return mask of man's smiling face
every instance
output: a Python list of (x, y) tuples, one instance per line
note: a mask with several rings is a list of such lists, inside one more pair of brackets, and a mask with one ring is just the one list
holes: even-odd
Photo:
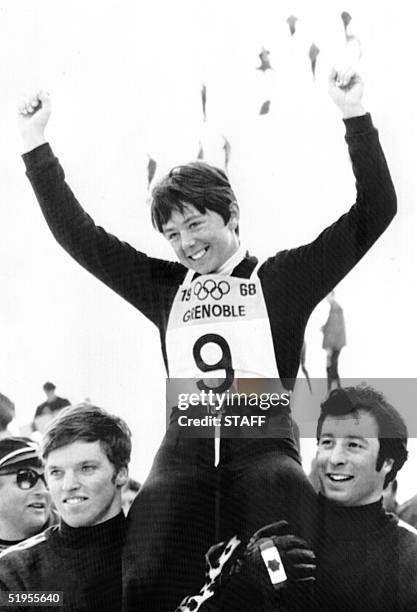
[(378, 472), (376, 467), (380, 444), (378, 439), (379, 431), (378, 425), (375, 419), (369, 412), (359, 409), (357, 413), (340, 416), (327, 416), (323, 423), (316, 456), (320, 488), (323, 495), (330, 500), (345, 506), (359, 506), (375, 502), (381, 498), (386, 474), (390, 471), (393, 461), (387, 458)]
[(72, 527), (80, 527), (96, 525), (116, 516), (121, 511), (121, 486), (126, 481), (127, 473), (123, 467), (118, 474), (104, 451), (99, 441), (91, 442), (77, 441), (49, 452), (46, 462), (45, 472), (50, 492), (60, 515), (66, 523)]
[(228, 260), (238, 249), (239, 241), (236, 231), (238, 223), (238, 213), (237, 208), (232, 208), (230, 219), (226, 224), (220, 214), (211, 210), (201, 213), (191, 204), (184, 204), (183, 213), (174, 210), (168, 222), (163, 225), (163, 233), (173, 248), (180, 262), (185, 266), (192, 269), (201, 274), (206, 274), (214, 272)]

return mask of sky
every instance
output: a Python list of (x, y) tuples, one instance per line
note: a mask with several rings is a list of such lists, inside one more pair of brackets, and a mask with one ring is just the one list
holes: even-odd
[[(311, 241), (321, 230), (346, 211), (355, 200), (355, 188), (339, 112), (326, 93), (329, 68), (355, 62), (365, 81), (364, 104), (377, 126), (398, 195), (399, 214), (374, 248), (336, 289), (336, 296), (345, 311), (348, 341), (339, 358), (342, 379), (386, 379), (416, 378), (416, 215), (415, 198), (416, 84), (408, 66), (417, 53), (411, 2), (278, 1), (237, 2), (214, 0), (154, 0), (151, 4), (132, 1), (0, 0), (0, 81), (3, 87), (0, 102), (0, 161), (3, 171), (0, 183), (0, 276), (2, 292), (0, 311), (0, 390), (15, 401), (19, 425), (31, 421), (35, 407), (44, 400), (42, 384), (49, 379), (57, 385), (57, 392), (75, 403), (86, 398), (126, 418), (135, 436), (131, 474), (144, 481), (165, 428), (165, 376), (157, 330), (141, 314), (72, 261), (50, 235), (24, 173), (16, 116), (17, 104), (23, 95), (44, 87), (52, 94), (53, 110), (47, 136), (77, 197), (96, 222), (142, 251), (163, 258), (174, 258), (167, 243), (151, 228), (147, 179), (148, 155), (157, 161), (156, 180), (175, 165), (195, 159), (201, 143), (209, 163), (224, 164), (224, 137), (231, 143), (229, 175), (241, 208), (241, 239), (250, 251), (262, 259), (278, 251)], [(329, 305), (323, 301), (313, 312), (306, 331), (308, 371), (313, 378), (325, 376), (325, 360), (320, 329), (326, 319)], [(409, 464), (400, 478), (399, 498), (412, 495), (417, 452), (412, 442)], [(341, 11), (351, 13), (350, 32), (362, 42), (362, 58), (358, 62), (356, 45), (346, 48)], [(256, 70), (262, 48), (270, 50), (271, 71)], [(307, 52), (312, 42), (320, 49), (314, 80)], [(203, 122), (200, 94), (203, 83), (207, 90), (207, 122)], [(314, 452), (314, 443), (303, 443), (306, 466)], [(286, 19), (291, 15), (297, 16), (295, 35), (291, 36)], [(269, 114), (258, 115), (264, 100), (271, 100)]]

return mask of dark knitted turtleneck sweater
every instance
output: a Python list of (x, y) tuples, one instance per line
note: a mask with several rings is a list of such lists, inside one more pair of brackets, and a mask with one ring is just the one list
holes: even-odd
[(406, 610), (417, 610), (417, 535), (400, 525), (395, 517), (385, 512), (380, 501), (365, 506), (349, 507), (338, 506), (320, 496), (321, 522), (319, 531), (320, 539), (316, 552), (318, 561), (317, 594), (318, 610), (325, 611), (351, 612), (358, 611), (392, 612)]
[(62, 591), (64, 596), (64, 610), (74, 612), (100, 612), (121, 610), (121, 595), (122, 577), (121, 554), (125, 531), (125, 518), (121, 512), (117, 517), (91, 527), (72, 528), (62, 521), (60, 527), (52, 527), (42, 534), (23, 543), (16, 549), (8, 551), (0, 560), (0, 590), (14, 590), (37, 591), (43, 590)]

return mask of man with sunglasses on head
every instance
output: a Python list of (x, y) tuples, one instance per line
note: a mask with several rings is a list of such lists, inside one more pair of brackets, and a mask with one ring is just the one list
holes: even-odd
[(0, 440), (0, 552), (29, 538), (58, 522), (57, 516), (51, 508), (51, 498), (44, 479), (44, 470), (37, 445), (28, 439), (15, 437), (11, 437)]
[(121, 609), (122, 581), (122, 565), (121, 554), (125, 530), (125, 518), (122, 511), (121, 490), (128, 478), (128, 467), (131, 449), (131, 434), (124, 421), (94, 406), (81, 405), (64, 409), (45, 432), (41, 447), (45, 468), (45, 477), (60, 518), (60, 524), (0, 554), (0, 610), (2, 601), (12, 592), (19, 591), (32, 592), (41, 591), (62, 592), (64, 612), (96, 612), (107, 610), (116, 612)]

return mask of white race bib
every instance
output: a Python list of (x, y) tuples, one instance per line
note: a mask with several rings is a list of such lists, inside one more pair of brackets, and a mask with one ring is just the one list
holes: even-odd
[(275, 379), (279, 378), (268, 315), (260, 282), (256, 268), (250, 279), (214, 274), (204, 275), (192, 280), (194, 272), (189, 271), (174, 300), (169, 319), (166, 340), (169, 372), (170, 378), (226, 378), (232, 376), (236, 378), (256, 378), (261, 377)]

